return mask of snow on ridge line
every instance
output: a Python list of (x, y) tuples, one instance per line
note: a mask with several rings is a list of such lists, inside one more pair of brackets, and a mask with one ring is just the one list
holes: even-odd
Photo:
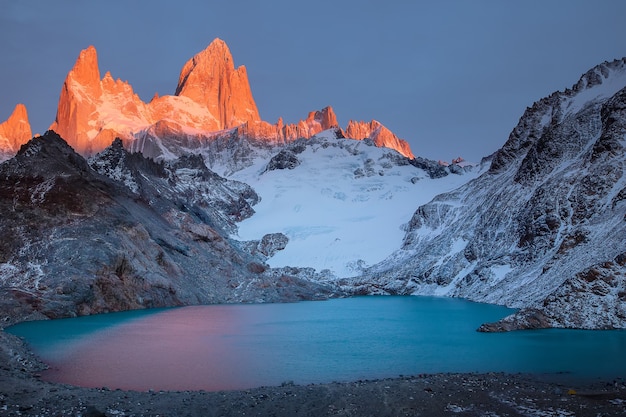
[[(574, 87), (576, 92), (570, 97), (566, 98), (567, 103), (564, 103), (564, 115), (573, 114), (581, 110), (583, 106), (591, 102), (610, 98), (622, 89), (626, 87), (626, 58), (610, 62), (606, 62), (595, 67), (583, 75)], [(566, 90), (566, 94), (571, 92), (571, 90)]]

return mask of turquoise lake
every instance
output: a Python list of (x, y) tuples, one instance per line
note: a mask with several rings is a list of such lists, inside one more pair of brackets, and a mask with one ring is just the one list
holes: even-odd
[(626, 331), (545, 330), (490, 334), (475, 332), (480, 324), (498, 320), (514, 311), (504, 307), (470, 302), (459, 299), (428, 297), (370, 296), (299, 303), (218, 305), (135, 311), (67, 319), (24, 323), (8, 328), (8, 332), (25, 338), (31, 347), (51, 367), (41, 375), (47, 380), (91, 387), (103, 387), (139, 390), (230, 390), (293, 382), (299, 384), (357, 380), (441, 372), (517, 372), (545, 374), (556, 378), (585, 379), (626, 377)]

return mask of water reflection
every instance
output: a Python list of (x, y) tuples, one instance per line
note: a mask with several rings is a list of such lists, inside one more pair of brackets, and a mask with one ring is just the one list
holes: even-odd
[[(129, 321), (119, 319), (125, 315), (107, 315), (112, 321), (101, 329), (66, 337), (64, 331), (74, 334), (73, 325), (83, 319), (72, 319), (40, 323), (25, 323), (10, 330), (27, 337), (35, 349), (52, 367), (43, 375), (46, 379), (86, 386), (130, 389), (205, 390), (241, 389), (264, 385), (277, 385), (283, 382), (309, 383), (366, 379), (435, 372), (508, 372), (565, 373), (580, 378), (626, 376), (626, 331), (584, 331), (562, 330), (528, 331), (499, 334), (485, 334), (474, 331), (481, 323), (495, 321), (512, 311), (503, 307), (473, 303), (462, 300), (425, 297), (358, 297), (349, 299), (289, 304), (240, 305), (222, 305), (168, 309), (136, 317), (134, 312), (128, 312)], [(40, 330), (47, 325), (53, 325), (55, 332)], [(63, 348), (46, 349), (46, 345), (52, 343)]]
[(238, 310), (222, 306), (213, 306), (212, 308), (194, 307), (169, 310), (121, 325), (103, 330), (86, 341), (79, 341), (80, 346), (71, 357), (64, 356), (61, 360), (53, 361), (53, 368), (45, 372), (44, 377), (49, 380), (91, 387), (105, 386), (138, 390), (159, 389), (174, 390), (182, 388), (212, 390), (246, 388), (242, 384), (256, 365), (246, 353), (244, 347), (237, 343), (237, 335), (244, 333), (248, 317), (245, 310)]

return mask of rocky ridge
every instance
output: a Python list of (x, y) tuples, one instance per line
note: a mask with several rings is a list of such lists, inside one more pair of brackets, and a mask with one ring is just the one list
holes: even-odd
[[(159, 163), (125, 151), (119, 140), (100, 154), (87, 161), (53, 131), (24, 144), (16, 156), (0, 165), (0, 233), (5, 237), (0, 244), (0, 310), (4, 324), (30, 317), (63, 317), (140, 308), (224, 302), (281, 301), (324, 298), (335, 294), (336, 287), (322, 281), (314, 271), (272, 270), (264, 262), (265, 256), (252, 254), (249, 244), (237, 242), (225, 237), (236, 221), (251, 215), (258, 196), (246, 185), (221, 178), (207, 169), (200, 157), (185, 157), (165, 163)], [(270, 236), (258, 245), (266, 250), (280, 250), (280, 237)]]
[(418, 208), (408, 225), (402, 248), (384, 262), (369, 269), (364, 277), (343, 281), (344, 286), (363, 293), (430, 294), (462, 297), (478, 301), (503, 304), (521, 309), (518, 313), (496, 324), (484, 325), (481, 329), (485, 331), (548, 327), (594, 328), (626, 328), (625, 277), (624, 257), (626, 252), (626, 141), (626, 58), (600, 65), (587, 72), (573, 88), (552, 94), (527, 109), (505, 144), (494, 156), (489, 172), (452, 192), (440, 195), (431, 202)]
[(399, 138), (392, 132), (375, 119), (368, 123), (367, 122), (350, 120), (345, 130), (344, 136), (350, 138), (361, 140), (368, 138), (372, 140), (375, 145), (379, 147), (384, 147), (394, 149), (404, 156), (405, 156), (413, 160), (414, 156), (407, 142)]
[[(274, 124), (261, 120), (248, 80), (246, 67), (242, 66), (235, 68), (233, 58), (225, 42), (216, 38), (208, 47), (191, 58), (182, 68), (174, 95), (155, 96), (146, 104), (134, 92), (130, 83), (115, 78), (108, 71), (101, 80), (95, 46), (90, 46), (81, 52), (74, 66), (68, 74), (62, 87), (56, 117), (50, 128), (58, 133), (80, 154), (88, 157), (104, 149), (117, 137), (121, 138), (127, 148), (142, 152), (146, 156), (158, 159), (172, 159), (190, 152), (207, 154), (213, 142), (239, 142), (246, 140), (258, 146), (279, 146), (303, 138), (309, 138), (327, 129), (340, 127), (331, 107), (309, 113), (306, 119), (293, 124), (285, 124), (281, 118)], [(410, 158), (414, 157), (407, 142), (399, 138), (377, 121), (367, 122), (350, 121), (347, 130), (356, 139), (371, 138), (377, 146), (389, 147)]]

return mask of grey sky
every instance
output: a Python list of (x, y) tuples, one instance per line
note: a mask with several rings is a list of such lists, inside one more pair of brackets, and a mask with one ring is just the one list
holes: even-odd
[(456, 1), (408, 1), (318, 0), (314, 2), (288, 1), (156, 1), (0, 0), (0, 121), (7, 118), (17, 102), (26, 104), (34, 132), (44, 132), (53, 121), (62, 84), (80, 51), (93, 43), (98, 52), (100, 71), (130, 82), (136, 92), (147, 102), (155, 93), (173, 95), (181, 66), (218, 36), (230, 46), (236, 65), (246, 65), (255, 101), (263, 119), (274, 123), (281, 115), (287, 123), (306, 117), (308, 112), (332, 104), (343, 127), (349, 119), (364, 120), (376, 119), (410, 143), (415, 155), (448, 160), (459, 155), (474, 161), (495, 151), (504, 143), (526, 107), (552, 92), (572, 86), (585, 71), (602, 62), (626, 56), (626, 1), (502, 1), (498, 0)]

